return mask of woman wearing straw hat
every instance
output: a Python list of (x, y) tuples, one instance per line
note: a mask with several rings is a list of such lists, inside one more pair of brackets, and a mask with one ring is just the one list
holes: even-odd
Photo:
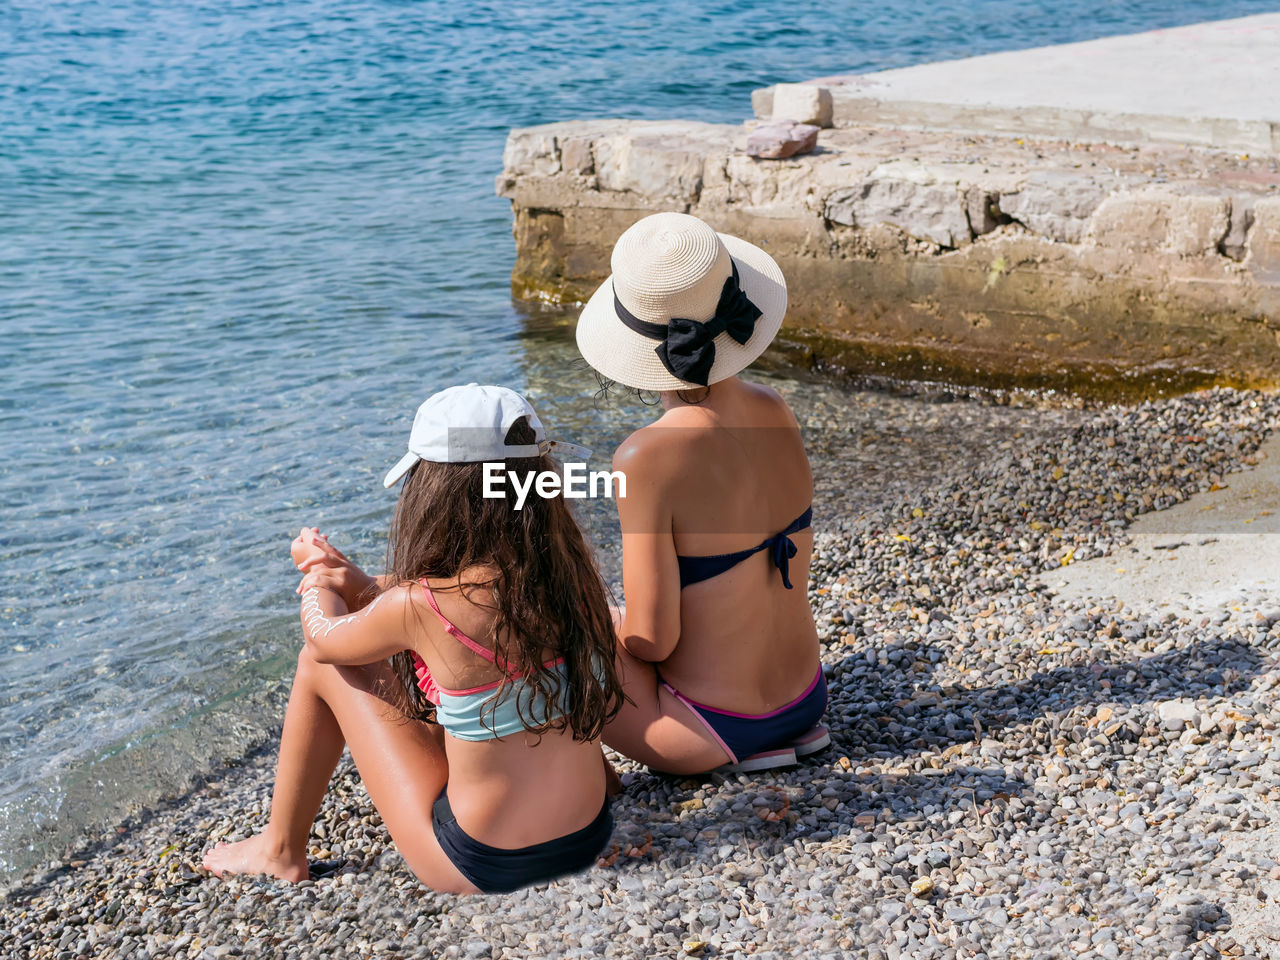
[(784, 278), (773, 258), (751, 243), (718, 233), (693, 216), (665, 212), (642, 219), (620, 236), (612, 255), (612, 275), (593, 295), (577, 323), (577, 343), (585, 359), (607, 380), (660, 394), (664, 413), (657, 421), (636, 431), (618, 448), (612, 465), (627, 476), (626, 497), (618, 500), (623, 546), (624, 608), (619, 611), (619, 672), (629, 701), (606, 729), (604, 739), (612, 748), (655, 769), (686, 775), (722, 767), (751, 771), (789, 764), (828, 745), (830, 736), (820, 722), (827, 700), (816, 629), (806, 590), (812, 546), (810, 469), (795, 416), (775, 391), (736, 376), (765, 350), (782, 323), (787, 297)]

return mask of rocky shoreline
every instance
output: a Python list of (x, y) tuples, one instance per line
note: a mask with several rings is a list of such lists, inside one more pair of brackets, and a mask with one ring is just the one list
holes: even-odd
[(195, 868), (205, 844), (256, 829), (264, 822), (274, 756), (266, 752), (19, 882), (0, 902), (0, 955), (23, 957), (518, 957), (760, 956), (1179, 958), (1280, 955), (1280, 848), (1268, 823), (1280, 809), (1279, 706), (1280, 598), (1267, 594), (1193, 611), (1056, 595), (1043, 576), (1122, 547), (1133, 517), (1236, 482), (1280, 417), (1280, 396), (1217, 390), (1142, 404), (1051, 413), (1040, 430), (1012, 431), (977, 465), (939, 466), (937, 482), (904, 486), (869, 507), (827, 496), (810, 587), (825, 643), (834, 746), (795, 769), (772, 774), (685, 780), (654, 776), (626, 764), (612, 854), (591, 872), (505, 897), (458, 899), (421, 890), (394, 853), (350, 766), (344, 766), (317, 823), (312, 855), (323, 864), (312, 881), (296, 887), (252, 878), (217, 880)]
[[(1213, 384), (1268, 388), (1280, 384), (1280, 113), (1265, 92), (1280, 80), (1280, 13), (1230, 21), (771, 87), (753, 93), (754, 117), (740, 124), (583, 118), (511, 131), (496, 188), (512, 205), (517, 256), (511, 286), (517, 298), (580, 302), (607, 276), (612, 243), (635, 220), (657, 211), (688, 212), (767, 249), (787, 276), (790, 302), (781, 344), (797, 362), (853, 374), (1069, 391), (1107, 398), (1154, 396)], [(1169, 84), (1169, 76), (1197, 76), (1197, 83)]]
[(642, 216), (664, 210), (686, 212), (763, 247), (778, 261), (788, 281), (789, 309), (780, 343), (798, 363), (848, 372), (968, 384), (1063, 389), (1102, 397), (1153, 395), (1205, 385), (1268, 386), (1280, 382), (1280, 176), (1275, 155), (1255, 157), (1164, 145), (1121, 146), (930, 132), (878, 126), (822, 130), (815, 153), (782, 160), (760, 160), (746, 154), (750, 126), (584, 119), (518, 130), (510, 134), (496, 190), (512, 203), (517, 258), (511, 281), (516, 297), (566, 303), (585, 300), (606, 275), (615, 238)]

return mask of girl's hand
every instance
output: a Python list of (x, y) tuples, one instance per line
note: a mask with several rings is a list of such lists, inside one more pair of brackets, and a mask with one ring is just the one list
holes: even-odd
[[(311, 588), (329, 589), (341, 596), (345, 602), (352, 586), (349, 575), (349, 571), (345, 568), (319, 566), (304, 574), (296, 590), (299, 595)], [(352, 609), (351, 604), (347, 603), (348, 609)]]
[(327, 537), (317, 529), (303, 526), (298, 536), (291, 542), (290, 551), (292, 560), (299, 569), (303, 569), (304, 565), (314, 561), (323, 555), (323, 546), (327, 546)]
[(362, 570), (339, 550), (331, 545), (319, 534), (304, 527), (300, 540), (315, 534), (300, 552), (304, 554), (300, 560), (296, 560), (298, 568), (305, 574), (297, 589), (298, 594), (312, 586), (330, 589), (338, 593), (343, 599), (350, 611), (359, 610), (377, 591), (377, 581)]
[(353, 564), (341, 566), (317, 565), (304, 574), (296, 590), (300, 595), (310, 588), (329, 589), (341, 597), (349, 612), (354, 612), (363, 608), (376, 594), (376, 581)]
[(300, 570), (304, 572), (317, 566), (324, 565), (337, 567), (346, 565), (355, 566), (351, 560), (340, 550), (329, 543), (326, 536), (318, 534), (311, 544), (311, 552), (302, 561), (297, 563)]

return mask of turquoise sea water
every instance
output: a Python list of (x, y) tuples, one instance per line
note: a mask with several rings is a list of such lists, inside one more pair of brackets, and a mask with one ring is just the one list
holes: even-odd
[[(533, 4), (343, 0), (11, 0), (0, 7), (0, 233), (0, 624), (0, 875), (56, 850), (81, 828), (105, 822), (259, 740), (273, 723), (297, 642), (287, 540), (300, 523), (317, 523), (375, 567), (391, 500), (377, 481), (399, 454), (415, 404), (434, 388), (469, 379), (506, 383), (534, 394), (546, 420), (605, 454), (644, 412), (592, 406), (593, 383), (564, 337), (511, 304), (506, 280), (513, 256), (508, 208), (491, 190), (509, 127), (590, 115), (741, 120), (754, 86), (1192, 22), (1207, 16), (1204, 4), (985, 0), (899, 3), (667, 2)], [(1213, 18), (1276, 9), (1274, 1), (1213, 4)], [(607, 515), (591, 521), (607, 537)]]

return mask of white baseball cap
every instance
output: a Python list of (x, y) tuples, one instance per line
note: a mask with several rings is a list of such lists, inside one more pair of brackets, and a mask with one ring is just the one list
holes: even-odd
[[(590, 449), (571, 443), (547, 440), (544, 426), (527, 400), (509, 388), (472, 383), (445, 389), (431, 396), (418, 407), (410, 435), (407, 452), (385, 477), (383, 486), (391, 487), (420, 460), (447, 463), (462, 463), (533, 457), (549, 453), (563, 453), (585, 460), (590, 456)], [(508, 430), (520, 417), (526, 417), (536, 436), (533, 444), (511, 445), (504, 443)]]

